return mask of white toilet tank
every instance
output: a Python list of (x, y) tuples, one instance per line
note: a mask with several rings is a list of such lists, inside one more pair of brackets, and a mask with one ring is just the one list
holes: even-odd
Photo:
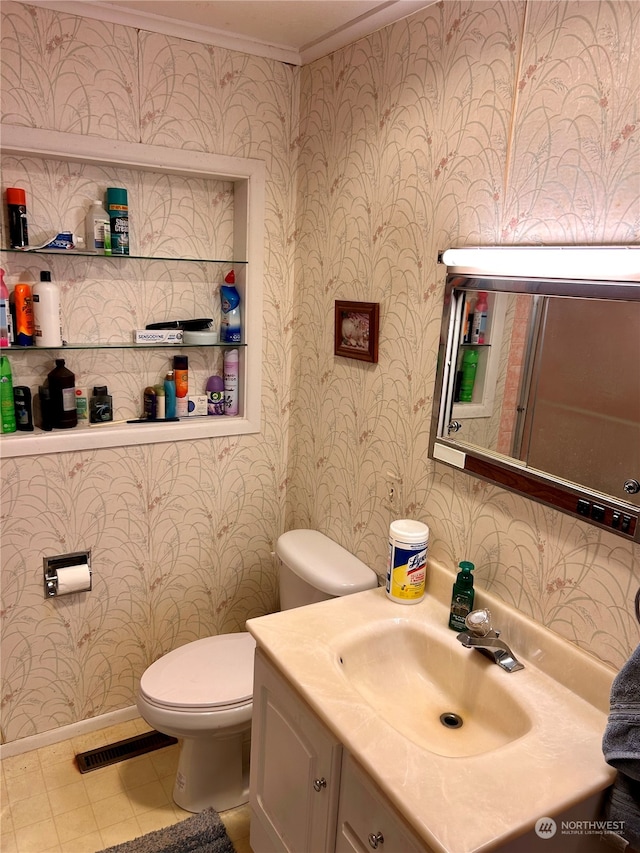
[(298, 529), (286, 532), (279, 537), (276, 544), (276, 553), (280, 562), (280, 609), (285, 610), (378, 587), (377, 575), (361, 561), (334, 541), (318, 531), (309, 529)]

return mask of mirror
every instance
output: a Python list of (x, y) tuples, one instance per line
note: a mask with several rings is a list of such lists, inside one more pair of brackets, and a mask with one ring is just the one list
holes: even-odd
[(430, 447), (431, 457), (640, 542), (640, 282), (612, 279), (614, 267), (608, 271), (609, 280), (538, 278), (512, 275), (493, 275), (484, 270), (450, 265), (447, 277), (436, 394), (439, 406), (435, 408)]

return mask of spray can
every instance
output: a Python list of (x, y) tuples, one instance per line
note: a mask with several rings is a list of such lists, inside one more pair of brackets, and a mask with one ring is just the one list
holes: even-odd
[(5, 433), (12, 433), (16, 431), (15, 407), (11, 366), (9, 360), (6, 356), (0, 356), (0, 432)]
[(207, 414), (216, 416), (225, 414), (224, 390), (224, 381), (222, 377), (214, 375), (209, 377), (206, 385), (207, 403)]
[(404, 604), (415, 604), (423, 599), (425, 590), (426, 570), (429, 536), (429, 527), (421, 522), (408, 519), (402, 519), (391, 522), (389, 533), (389, 554), (386, 579), (386, 592), (388, 597), (396, 602)]
[(173, 356), (173, 368), (176, 398), (176, 417), (184, 417), (188, 416), (188, 356)]
[(129, 255), (129, 227), (128, 194), (125, 188), (108, 188), (106, 192), (106, 209), (109, 215), (110, 221), (111, 251), (112, 255)]
[(224, 400), (225, 404), (224, 414), (230, 416), (234, 416), (238, 414), (238, 392), (239, 370), (239, 353), (237, 349), (234, 349), (225, 351), (223, 361)]
[(18, 188), (7, 188), (6, 192), (9, 221), (9, 235), (11, 248), (24, 248), (29, 246), (27, 220), (26, 197), (24, 189)]

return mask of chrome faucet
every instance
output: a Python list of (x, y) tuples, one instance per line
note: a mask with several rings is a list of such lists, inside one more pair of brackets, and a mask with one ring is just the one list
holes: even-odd
[(524, 665), (519, 662), (507, 644), (499, 638), (500, 631), (491, 629), (491, 613), (486, 609), (470, 612), (465, 619), (465, 624), (469, 630), (458, 634), (456, 638), (464, 647), (476, 649), (493, 661), (507, 672), (512, 672), (523, 669)]

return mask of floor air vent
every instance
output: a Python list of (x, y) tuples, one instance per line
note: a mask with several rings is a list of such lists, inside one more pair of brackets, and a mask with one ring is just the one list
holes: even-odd
[(177, 743), (177, 739), (155, 731), (136, 736), (102, 747), (77, 754), (76, 760), (79, 771), (84, 773), (113, 764)]

